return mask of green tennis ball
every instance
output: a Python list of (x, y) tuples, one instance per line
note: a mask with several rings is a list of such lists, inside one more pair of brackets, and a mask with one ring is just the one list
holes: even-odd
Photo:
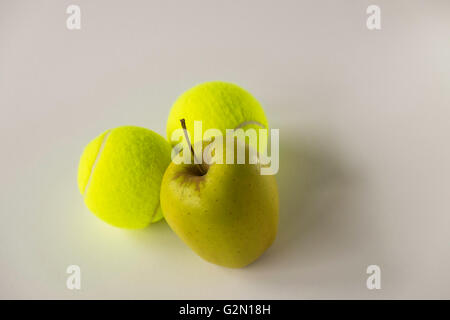
[(86, 146), (80, 160), (78, 174), (78, 186), (88, 208), (98, 217), (113, 226), (133, 229), (145, 227), (152, 222), (159, 221), (163, 217), (159, 201), (160, 197), (160, 188), (163, 175), (171, 160), (171, 147), (165, 139), (153, 131), (143, 128), (131, 126), (124, 126), (105, 131)]
[[(241, 128), (245, 131), (251, 128), (255, 129), (259, 138), (259, 129), (268, 129), (268, 123), (263, 109), (258, 101), (248, 92), (235, 84), (225, 82), (215, 81), (200, 84), (188, 90), (179, 97), (174, 104), (170, 112), (167, 124), (167, 133), (168, 139), (172, 145), (176, 145), (180, 141), (172, 141), (172, 134), (175, 130), (180, 128), (180, 119), (185, 119), (187, 128), (193, 143), (203, 140), (201, 136), (194, 136), (194, 121), (202, 121), (202, 129), (204, 133), (208, 129), (215, 128), (220, 130), (225, 137), (226, 129), (236, 129)], [(259, 150), (258, 145), (252, 145)]]

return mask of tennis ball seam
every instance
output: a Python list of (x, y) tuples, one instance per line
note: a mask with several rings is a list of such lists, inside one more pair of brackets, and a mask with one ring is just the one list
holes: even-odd
[(267, 127), (263, 124), (257, 121), (251, 120), (247, 121), (242, 122), (235, 127), (234, 130), (236, 130), (244, 127), (248, 125), (255, 125), (259, 126), (263, 128), (265, 128)]
[(91, 168), (90, 173), (87, 184), (86, 185), (83, 192), (83, 197), (85, 197), (86, 196), (89, 189), (90, 184), (97, 165), (103, 150), (106, 144), (106, 142), (108, 138), (112, 131), (113, 130), (108, 130), (106, 134), (104, 136), (100, 147), (97, 153), (96, 158)]

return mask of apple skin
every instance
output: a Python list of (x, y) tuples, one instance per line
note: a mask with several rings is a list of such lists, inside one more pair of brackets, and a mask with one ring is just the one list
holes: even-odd
[(160, 197), (162, 210), (166, 220), (174, 232), (195, 252), (205, 260), (218, 265), (233, 268), (241, 268), (255, 261), (273, 242), (277, 233), (279, 210), (279, 202), (277, 186), (275, 176), (269, 175), (260, 175), (259, 164), (249, 164), (247, 160), (245, 164), (211, 164), (206, 174), (201, 176), (195, 164), (176, 164), (172, 162), (167, 169), (163, 178)]

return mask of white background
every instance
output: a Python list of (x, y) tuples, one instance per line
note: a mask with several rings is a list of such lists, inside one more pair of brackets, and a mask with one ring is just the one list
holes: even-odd
[[(0, 298), (109, 298), (192, 299), (407, 298), (450, 298), (450, 89), (450, 1), (374, 1), (108, 1), (12, 1), (0, 0), (0, 215)], [(202, 261), (162, 222), (140, 231), (121, 230), (105, 224), (88, 211), (76, 186), (78, 160), (85, 145), (104, 130), (122, 125), (145, 126), (165, 136), (165, 126), (170, 107), (180, 93), (198, 83), (212, 80), (234, 81), (254, 94), (264, 107), (272, 128), (280, 128), (280, 170), (277, 177), (280, 196), (280, 223), (277, 241), (256, 263), (239, 270), (226, 269)], [(69, 32), (66, 27), (66, 7), (72, 3), (81, 6), (82, 30)], [(366, 288), (366, 266), (377, 263), (382, 269), (382, 289), (370, 291)], [(66, 289), (66, 267), (72, 264), (80, 265), (82, 276), (80, 292)], [(366, 30), (367, 5), (379, 4), (382, 15), (381, 31)]]

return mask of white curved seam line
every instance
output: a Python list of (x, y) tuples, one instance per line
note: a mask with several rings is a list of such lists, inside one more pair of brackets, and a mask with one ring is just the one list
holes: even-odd
[(107, 139), (111, 132), (112, 131), (108, 131), (105, 135), (103, 139), (102, 143), (98, 152), (95, 160), (93, 165), (91, 169), (90, 175), (88, 181), (84, 190), (83, 196), (85, 196), (86, 195), (90, 185), (92, 178), (94, 172), (97, 164), (99, 160), (101, 154), (106, 143)]
[(245, 121), (241, 123), (236, 127), (233, 129), (236, 130), (242, 128), (247, 125), (252, 125), (250, 124), (261, 126), (259, 127), (265, 128), (265, 126), (259, 122), (257, 121)]

